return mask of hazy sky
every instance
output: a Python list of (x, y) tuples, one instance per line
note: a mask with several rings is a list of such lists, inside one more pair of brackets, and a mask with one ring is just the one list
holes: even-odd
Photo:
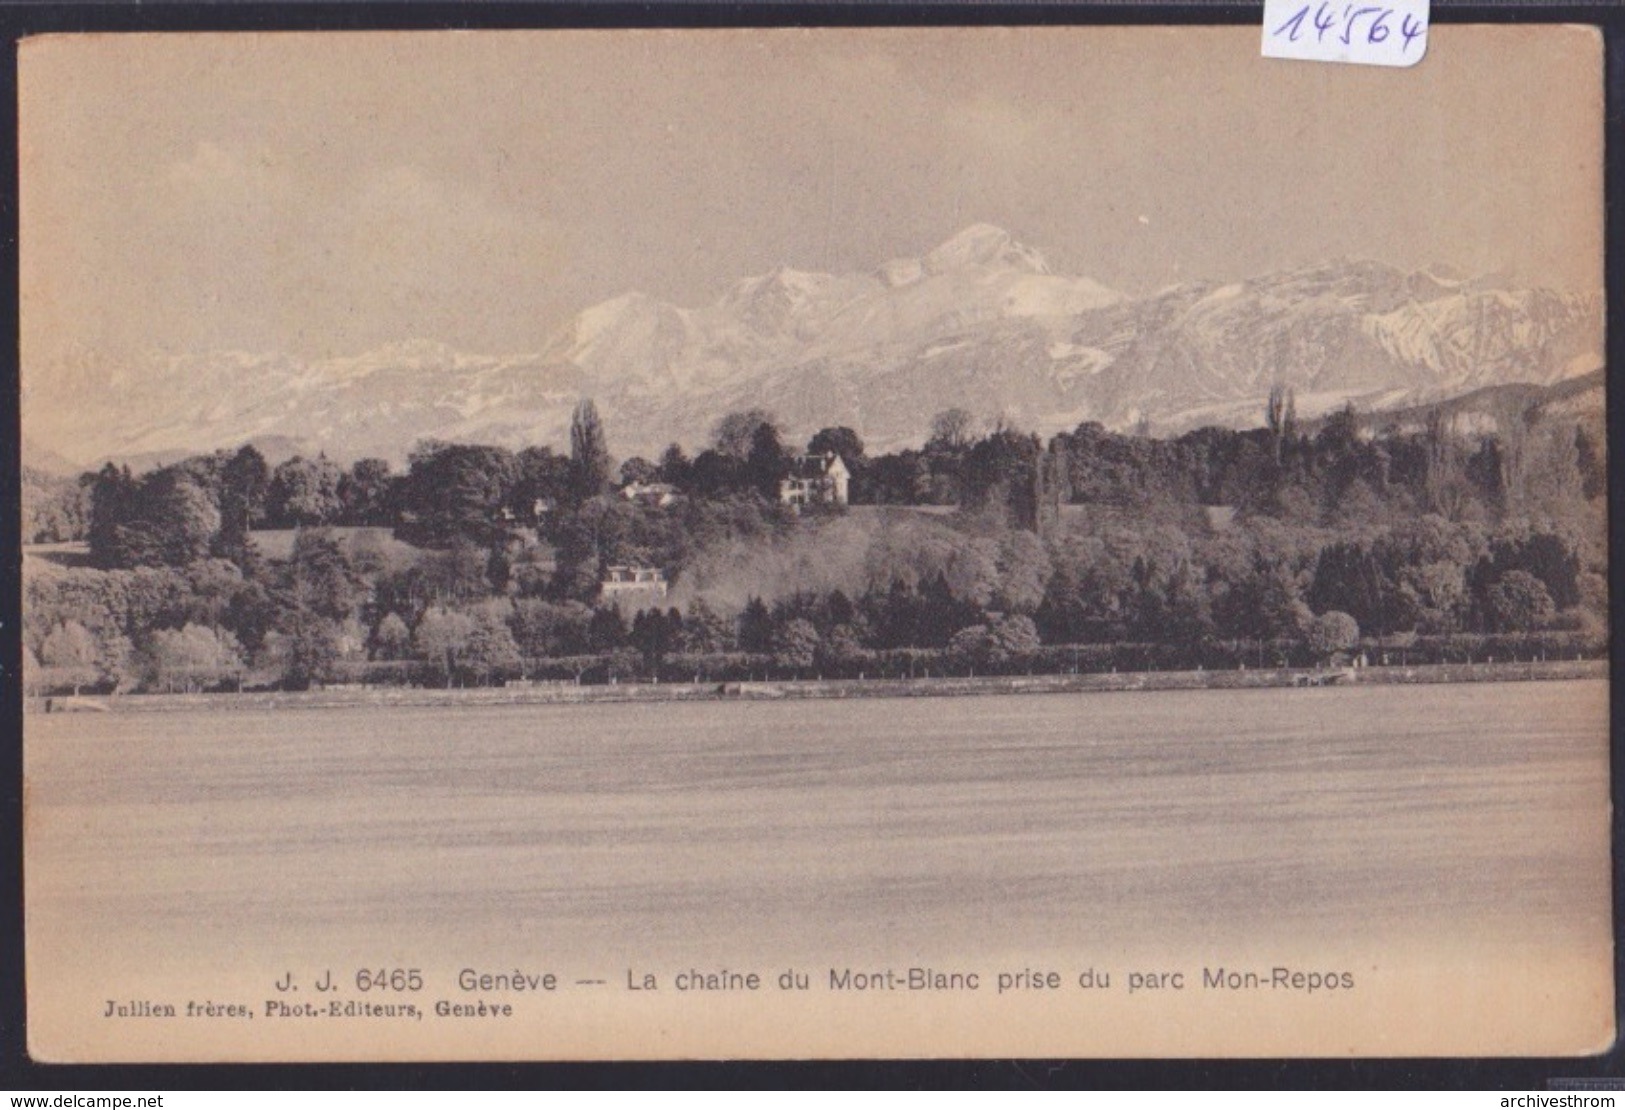
[(1257, 27), (1218, 29), (429, 33), (425, 34), (57, 37), (24, 44), (21, 82), (24, 362), (232, 348), (322, 357), (418, 336), (481, 352), (533, 350), (576, 310), (632, 288), (689, 306), (710, 302), (737, 278), (784, 264), (806, 269), (868, 270), (893, 257), (919, 255), (971, 222), (997, 223), (1045, 253), (1053, 266), (1136, 294), (1189, 278), (1230, 279), (1338, 255), (1510, 274), (1518, 282), (1592, 291), (1601, 287), (1601, 47), (1587, 31), (1438, 27), (1420, 67), (1394, 70), (1260, 59)]

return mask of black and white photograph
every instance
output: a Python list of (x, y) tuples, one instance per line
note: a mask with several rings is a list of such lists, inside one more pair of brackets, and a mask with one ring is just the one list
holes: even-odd
[(1602, 38), (1593, 27), (1443, 25), (1428, 29), (1426, 58), (1408, 69), (1263, 58), (1257, 25), (41, 35), (18, 48), (26, 972), (29, 1054), (46, 1063), (1233, 1057), (1588, 1056), (1615, 1041), (1610, 780)]

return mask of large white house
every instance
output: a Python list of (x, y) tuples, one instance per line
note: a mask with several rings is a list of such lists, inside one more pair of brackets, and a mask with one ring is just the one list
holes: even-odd
[(841, 457), (832, 451), (821, 454), (798, 455), (792, 462), (790, 473), (780, 482), (779, 495), (782, 503), (796, 507), (818, 504), (844, 505), (848, 503), (850, 472)]

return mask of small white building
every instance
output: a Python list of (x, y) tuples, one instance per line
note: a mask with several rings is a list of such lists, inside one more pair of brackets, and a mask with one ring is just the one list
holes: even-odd
[(649, 483), (631, 482), (621, 488), (621, 496), (628, 501), (651, 507), (666, 507), (676, 502), (681, 497), (676, 487), (668, 483), (654, 482)]
[(601, 597), (608, 600), (617, 600), (631, 598), (641, 601), (649, 601), (666, 597), (669, 585), (661, 568), (624, 565), (613, 565), (606, 568), (600, 584)]
[[(537, 498), (533, 500), (529, 510), (529, 522), (539, 521), (556, 508), (550, 499)], [(517, 512), (509, 506), (504, 506), (496, 512), (496, 519), (503, 523), (526, 522), (523, 512)]]
[(781, 503), (798, 507), (816, 504), (846, 505), (848, 501), (850, 471), (840, 456), (832, 451), (822, 454), (797, 456), (792, 462), (790, 474), (781, 481), (779, 492)]

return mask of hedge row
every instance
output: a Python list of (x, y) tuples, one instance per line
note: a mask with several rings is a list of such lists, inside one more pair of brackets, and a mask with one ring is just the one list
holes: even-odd
[[(815, 679), (899, 679), (927, 677), (1313, 667), (1322, 662), (1300, 640), (1273, 641), (1214, 641), (1194, 644), (1132, 643), (1045, 646), (1001, 659), (969, 658), (945, 649), (908, 648), (790, 661), (769, 655), (745, 653), (670, 654), (655, 662), (633, 652), (524, 660), (523, 669), (496, 675), (448, 674), (444, 668), (418, 662), (351, 662), (338, 665), (333, 681), (361, 685), (459, 686), (525, 681), (594, 684), (643, 681), (705, 683)], [(1608, 644), (1605, 635), (1577, 632), (1550, 632), (1533, 634), (1414, 636), (1363, 640), (1357, 653), (1367, 665), (1414, 665), (1607, 658)]]
[[(654, 662), (628, 649), (610, 654), (524, 660), (522, 667), (495, 674), (457, 672), (419, 661), (341, 661), (332, 668), (328, 685), (445, 687), (499, 685), (520, 681), (600, 685), (614, 682), (725, 683), (811, 679), (897, 679), (983, 675), (1037, 675), (1312, 667), (1321, 663), (1300, 640), (1273, 641), (1214, 641), (1190, 644), (1130, 643), (1046, 646), (1004, 658), (970, 658), (945, 649), (909, 648), (791, 661), (769, 655), (745, 653), (672, 654)], [(1609, 646), (1605, 635), (1587, 632), (1548, 632), (1531, 634), (1411, 636), (1363, 639), (1357, 653), (1371, 667), (1607, 658)], [(110, 693), (111, 685), (77, 669), (41, 667), (32, 674), (31, 694)], [(272, 689), (272, 679), (247, 675), (241, 680), (242, 689)], [(225, 678), (198, 688), (229, 691), (240, 688), (236, 678)]]

